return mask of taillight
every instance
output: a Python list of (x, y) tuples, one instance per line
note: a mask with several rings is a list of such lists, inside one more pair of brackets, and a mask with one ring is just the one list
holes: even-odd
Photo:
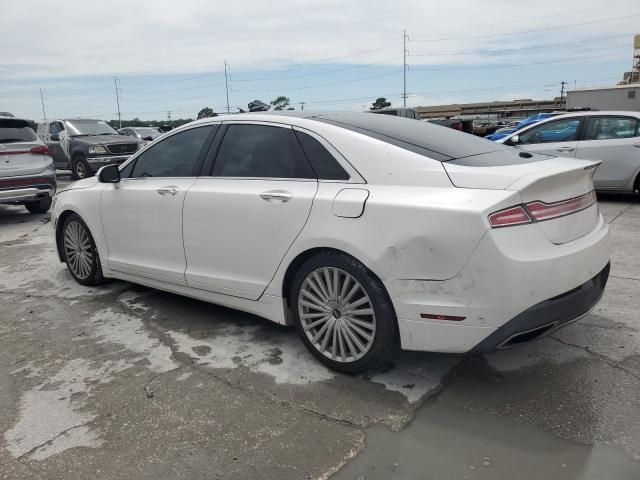
[(50, 151), (47, 146), (37, 146), (30, 149), (30, 153), (34, 154), (43, 155), (50, 155)]
[(569, 199), (551, 203), (540, 201), (533, 201), (523, 205), (519, 205), (500, 210), (489, 215), (489, 224), (494, 228), (525, 224), (552, 219), (581, 211), (595, 204), (598, 201), (594, 190), (589, 193)]
[(493, 228), (510, 226), (531, 223), (532, 221), (523, 206), (516, 206), (495, 212), (489, 215), (489, 222)]
[(528, 202), (526, 206), (528, 210), (536, 221), (540, 221), (555, 218), (583, 210), (594, 204), (597, 200), (595, 192), (592, 191), (584, 195), (570, 199), (552, 203), (547, 203), (540, 201)]

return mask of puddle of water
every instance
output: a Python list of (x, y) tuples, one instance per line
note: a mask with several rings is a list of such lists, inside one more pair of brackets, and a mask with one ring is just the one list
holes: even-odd
[(608, 446), (589, 446), (560, 439), (547, 432), (492, 415), (475, 413), (435, 401), (424, 406), (408, 427), (398, 433), (378, 425), (367, 430), (365, 448), (349, 463), (332, 478), (353, 480), (430, 479), (485, 479), (552, 480), (623, 479), (636, 480), (640, 478), (640, 465), (618, 450)]

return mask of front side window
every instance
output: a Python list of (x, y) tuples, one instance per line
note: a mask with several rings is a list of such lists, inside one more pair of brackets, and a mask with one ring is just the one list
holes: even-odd
[(50, 124), (49, 131), (50, 135), (59, 135), (59, 134), (63, 129), (63, 125), (58, 122), (54, 122)]
[(296, 143), (296, 138), (291, 128), (287, 128), (259, 125), (234, 125), (229, 125), (222, 142), (213, 169), (213, 176), (232, 177), (267, 178), (298, 178), (305, 179), (316, 178), (314, 173), (307, 161), (302, 156)]
[(601, 140), (612, 139), (631, 138), (637, 136), (638, 124), (638, 120), (630, 117), (592, 117), (588, 120), (586, 132), (584, 140)]
[(572, 141), (577, 140), (578, 129), (580, 124), (580, 118), (568, 118), (549, 122), (533, 128), (526, 132), (519, 135), (519, 144), (529, 144), (544, 143)]
[[(130, 177), (134, 178), (147, 177), (188, 177), (194, 175), (194, 169), (203, 148), (208, 138), (215, 126), (204, 126), (183, 131), (171, 136), (149, 148), (136, 159)], [(123, 171), (128, 170), (128, 165)]]
[(295, 133), (298, 138), (306, 156), (319, 179), (330, 180), (347, 180), (350, 178), (348, 173), (342, 167), (329, 151), (317, 140), (310, 135), (298, 131)]

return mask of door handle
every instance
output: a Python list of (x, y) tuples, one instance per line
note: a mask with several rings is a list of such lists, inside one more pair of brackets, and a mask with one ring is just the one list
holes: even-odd
[(283, 203), (287, 202), (293, 198), (293, 196), (290, 192), (279, 190), (272, 190), (274, 191), (269, 191), (261, 193), (260, 198), (266, 201), (274, 203)]
[(575, 147), (560, 147), (556, 149), (556, 151), (561, 152), (571, 152), (575, 150)]
[(156, 189), (157, 193), (164, 196), (165, 195), (174, 195), (178, 192), (178, 188), (173, 186), (166, 186), (168, 187), (163, 187)]

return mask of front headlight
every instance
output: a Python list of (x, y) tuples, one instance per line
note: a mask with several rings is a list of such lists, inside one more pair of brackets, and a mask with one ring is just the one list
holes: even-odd
[(89, 153), (92, 154), (106, 154), (107, 152), (106, 148), (104, 146), (98, 145), (93, 145), (89, 147)]

